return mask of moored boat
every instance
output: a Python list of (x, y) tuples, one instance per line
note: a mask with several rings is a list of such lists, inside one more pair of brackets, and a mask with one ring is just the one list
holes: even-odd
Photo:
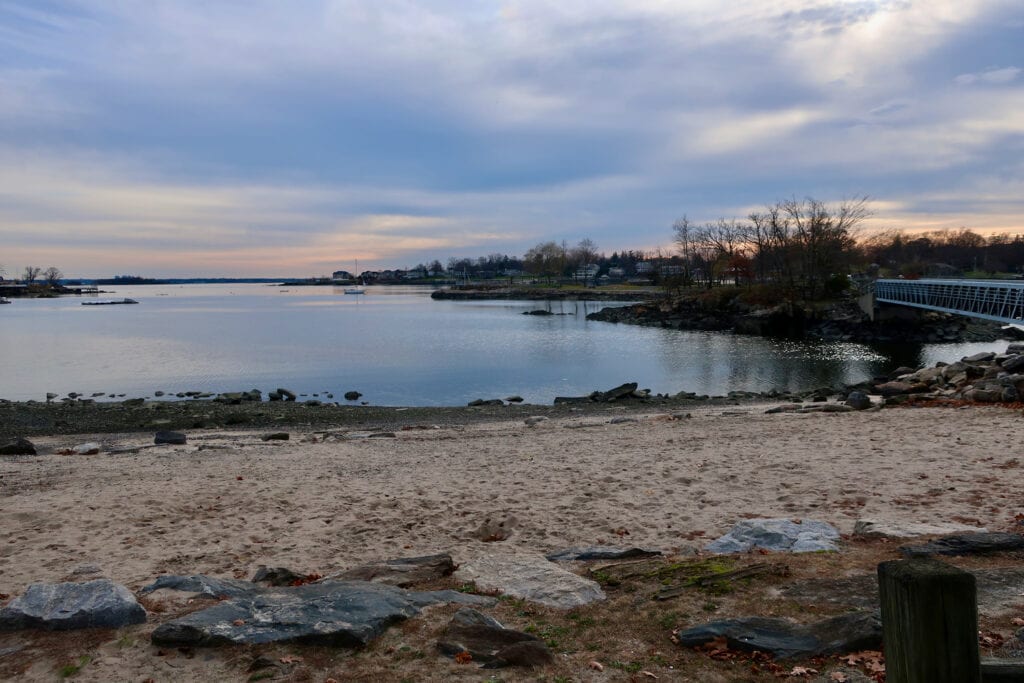
[(90, 306), (103, 305), (137, 304), (140, 302), (129, 298), (125, 298), (121, 300), (95, 301), (90, 301), (80, 302), (84, 305)]

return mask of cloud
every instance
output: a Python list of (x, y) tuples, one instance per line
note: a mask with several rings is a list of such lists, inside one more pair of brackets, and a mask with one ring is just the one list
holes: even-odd
[(1005, 67), (1003, 68), (994, 68), (978, 73), (972, 73), (962, 74), (955, 77), (954, 81), (957, 85), (966, 86), (977, 84), (998, 85), (1006, 84), (1015, 81), (1022, 71), (1020, 67)]

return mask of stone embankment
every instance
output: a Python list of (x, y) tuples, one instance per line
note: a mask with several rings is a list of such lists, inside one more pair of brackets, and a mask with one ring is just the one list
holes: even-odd
[(900, 403), (917, 400), (961, 401), (973, 403), (1019, 403), (1024, 392), (1024, 343), (1016, 342), (1010, 344), (1005, 353), (985, 352), (972, 355), (952, 364), (938, 363), (934, 367), (918, 369), (903, 368), (892, 374), (890, 381), (876, 383), (873, 388), (876, 393), (886, 398), (886, 404)]
[(799, 338), (828, 341), (849, 341), (865, 343), (894, 343), (989, 342), (1008, 338), (1021, 340), (1024, 336), (1017, 328), (1004, 328), (998, 323), (933, 312), (925, 312), (910, 320), (899, 319), (876, 321), (868, 320), (853, 302), (840, 302), (821, 309), (798, 306), (794, 308), (784, 304), (768, 308), (742, 304), (733, 300), (722, 306), (710, 306), (692, 298), (670, 301), (651, 301), (630, 306), (605, 308), (586, 317), (591, 320), (684, 330), (733, 332), (737, 334)]

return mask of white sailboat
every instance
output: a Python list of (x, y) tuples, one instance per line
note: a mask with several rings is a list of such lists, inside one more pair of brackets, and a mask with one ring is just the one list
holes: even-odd
[[(347, 287), (343, 290), (345, 295), (361, 295), (366, 293), (365, 289), (357, 279), (357, 283), (355, 286)], [(358, 274), (359, 270), (358, 265), (358, 260), (356, 258), (355, 264), (355, 268), (356, 276), (358, 279)]]

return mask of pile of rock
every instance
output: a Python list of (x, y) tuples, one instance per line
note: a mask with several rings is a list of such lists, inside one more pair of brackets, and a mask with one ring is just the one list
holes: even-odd
[(886, 404), (902, 403), (914, 399), (946, 399), (983, 403), (1018, 402), (1024, 394), (1024, 343), (1015, 342), (1010, 344), (1005, 353), (985, 352), (966, 357), (952, 364), (939, 363), (935, 366), (899, 374), (889, 381), (878, 382), (874, 386), (874, 392), (886, 398)]

